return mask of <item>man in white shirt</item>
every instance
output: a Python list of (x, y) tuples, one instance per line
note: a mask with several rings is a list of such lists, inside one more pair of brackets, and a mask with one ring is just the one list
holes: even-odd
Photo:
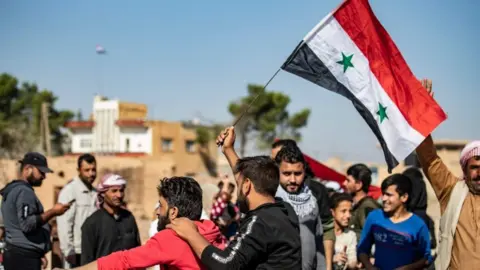
[(63, 187), (59, 195), (58, 202), (66, 204), (74, 201), (71, 207), (64, 215), (57, 217), (58, 234), (60, 243), (60, 248), (64, 257), (64, 268), (69, 269), (80, 265), (81, 243), (81, 227), (86, 219), (96, 210), (95, 202), (97, 193), (92, 185), (96, 178), (97, 172), (96, 160), (94, 156), (90, 154), (83, 154), (78, 158), (77, 163), (78, 177), (74, 178)]

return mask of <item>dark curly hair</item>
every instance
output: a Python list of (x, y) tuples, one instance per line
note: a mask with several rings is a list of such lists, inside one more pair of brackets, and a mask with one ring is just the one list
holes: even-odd
[(169, 178), (163, 178), (157, 188), (159, 195), (165, 198), (168, 204), (169, 208), (176, 207), (178, 210), (178, 217), (185, 217), (192, 220), (200, 220), (203, 206), (202, 203), (202, 189), (195, 179), (188, 177), (173, 177)]
[(278, 153), (275, 158), (275, 162), (279, 165), (284, 161), (290, 163), (298, 163), (300, 162), (304, 164), (306, 163), (303, 155), (299, 148), (297, 147), (285, 145), (281, 149)]
[(294, 147), (298, 147), (296, 141), (295, 141), (291, 139), (279, 139), (274, 142), (271, 147), (273, 149), (279, 147), (289, 146)]

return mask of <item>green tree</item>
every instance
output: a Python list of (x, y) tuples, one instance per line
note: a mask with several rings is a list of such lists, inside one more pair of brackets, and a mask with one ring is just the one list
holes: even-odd
[(207, 127), (203, 126), (200, 126), (196, 128), (196, 142), (202, 147), (206, 147), (210, 141), (212, 137), (211, 132)]
[(259, 95), (249, 110), (236, 125), (236, 129), (237, 137), (240, 142), (240, 155), (245, 157), (245, 149), (248, 141), (255, 138), (257, 146), (262, 149), (269, 147), (276, 137), (284, 139), (289, 138), (301, 141), (301, 136), (300, 129), (306, 126), (310, 115), (310, 109), (304, 109), (298, 112), (292, 114), (286, 109), (291, 101), (289, 96), (277, 91), (266, 91), (262, 85), (250, 84), (247, 86), (248, 95), (240, 99), (229, 104), (229, 111), (235, 119), (238, 119), (252, 101)]
[(214, 125), (208, 126), (200, 125), (196, 127), (196, 142), (202, 147), (207, 147), (209, 142), (214, 141), (218, 135), (224, 128), (222, 125), (216, 124)]
[(0, 157), (13, 157), (17, 158), (25, 152), (43, 147), (40, 140), (41, 132), (40, 124), (41, 120), (42, 102), (49, 104), (48, 118), (51, 137), (52, 151), (56, 154), (63, 154), (62, 145), (65, 135), (62, 131), (63, 125), (75, 116), (70, 110), (59, 110), (55, 108), (55, 103), (58, 99), (50, 90), (39, 90), (37, 84), (25, 82), (20, 85), (18, 79), (9, 74), (4, 73), (0, 75)]

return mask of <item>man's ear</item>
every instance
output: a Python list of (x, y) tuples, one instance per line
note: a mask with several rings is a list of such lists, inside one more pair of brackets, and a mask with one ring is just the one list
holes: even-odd
[(176, 207), (171, 207), (173, 208), (169, 208), (168, 211), (167, 215), (168, 215), (170, 220), (172, 220), (178, 217), (178, 208)]
[(356, 190), (361, 191), (359, 190), (363, 190), (363, 183), (360, 181), (355, 181), (355, 184)]
[(403, 203), (406, 203), (407, 202), (409, 197), (408, 193), (406, 193), (402, 195), (401, 194), (400, 198)]
[(245, 196), (249, 194), (253, 188), (253, 184), (252, 182), (249, 178), (245, 178), (242, 184), (242, 191)]

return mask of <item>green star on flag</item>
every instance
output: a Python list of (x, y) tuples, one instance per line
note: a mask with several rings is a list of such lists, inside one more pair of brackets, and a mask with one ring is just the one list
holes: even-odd
[(379, 107), (379, 108), (377, 112), (376, 113), (380, 118), (380, 122), (381, 124), (384, 120), (385, 119), (389, 119), (386, 111), (387, 109), (387, 107), (384, 107), (380, 102), (379, 105), (378, 103)]
[(344, 74), (349, 67), (354, 67), (354, 66), (351, 61), (352, 61), (353, 55), (353, 54), (346, 56), (342, 51), (342, 60), (335, 62), (344, 66), (343, 67)]
[(382, 149), (389, 172), (414, 151), (446, 118), (446, 114), (433, 98), (424, 91), (421, 82), (416, 78), (392, 39), (373, 12), (368, 0), (348, 0), (326, 16), (302, 39), (281, 67), (284, 70), (317, 85), (323, 89), (333, 92), (347, 98), (365, 121), (377, 139)]

